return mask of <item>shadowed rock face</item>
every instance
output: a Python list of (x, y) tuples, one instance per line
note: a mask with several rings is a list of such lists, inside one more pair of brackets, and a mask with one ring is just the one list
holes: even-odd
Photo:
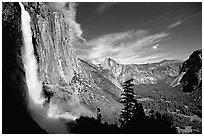
[[(60, 9), (48, 3), (22, 3), (25, 9), (29, 14), (31, 18), (32, 41), (34, 50), (35, 57), (37, 61), (38, 67), (37, 71), (38, 73), (38, 78), (43, 84), (43, 89), (42, 94), (45, 98), (44, 108), (48, 109), (52, 109), (57, 106), (58, 112), (61, 113), (69, 113), (74, 116), (79, 117), (80, 115), (87, 116), (96, 116), (98, 107), (100, 110), (101, 108), (102, 120), (109, 122), (114, 122), (122, 106), (118, 101), (121, 89), (115, 86), (109, 79), (105, 79), (103, 75), (97, 73), (96, 71), (86, 68), (83, 63), (76, 58), (74, 43), (74, 41), (79, 39), (80, 37), (74, 25), (78, 26), (75, 20), (75, 11), (74, 11), (71, 3), (65, 5), (64, 9)], [(8, 43), (10, 48), (5, 48), (4, 58), (11, 58), (10, 64), (4, 59), (5, 68), (10, 68), (10, 74), (7, 74), (8, 79), (5, 80), (6, 84), (10, 84), (12, 78), (16, 80), (10, 85), (12, 89), (14, 85), (24, 84), (15, 88), (14, 96), (23, 95), (27, 94), (25, 79), (25, 70), (23, 66), (23, 62), (21, 59), (24, 49), (23, 44), (23, 39), (21, 35), (21, 16), (19, 3), (7, 3), (3, 8), (4, 15), (3, 18), (4, 22), (3, 27), (5, 34), (3, 46), (6, 47)], [(22, 101), (29, 101), (24, 97), (21, 97), (19, 104), (24, 102)], [(5, 42), (8, 41), (14, 41), (14, 43)], [(17, 72), (21, 74), (12, 74)], [(14, 14), (14, 20), (12, 18)], [(67, 12), (65, 13), (65, 8)]]
[[(98, 84), (104, 79), (102, 75), (92, 74), (88, 71), (76, 57), (75, 51), (74, 42), (77, 38), (76, 31), (73, 29), (71, 29), (73, 25), (73, 19), (75, 22), (75, 14), (69, 7), (68, 14), (64, 14), (64, 11), (54, 8), (51, 5), (43, 3), (25, 3), (26, 8), (30, 14), (32, 19), (31, 23), (33, 35), (33, 42), (36, 49), (36, 55), (38, 59), (39, 69), (39, 78), (43, 81), (45, 88), (53, 95), (48, 99), (51, 99), (50, 104), (55, 104), (59, 106), (62, 111), (67, 111), (79, 116), (80, 112), (88, 116), (95, 116), (96, 108), (110, 107), (114, 105), (118, 105), (117, 99), (119, 94), (113, 93), (109, 90), (120, 90), (113, 84), (108, 80), (103, 82), (109, 82), (113, 85), (108, 88), (104, 85)], [(111, 113), (114, 109), (118, 110), (116, 106), (110, 110), (102, 110), (102, 111)]]
[(113, 59), (108, 58), (99, 66), (110, 71), (111, 74), (121, 83), (130, 78), (133, 78), (136, 85), (143, 84), (156, 84), (158, 81), (163, 80), (164, 80), (169, 83), (174, 77), (178, 76), (180, 70), (180, 66), (182, 63), (181, 61), (173, 60), (165, 60), (161, 62), (157, 63), (148, 64), (144, 64), (138, 65), (134, 64), (126, 65), (120, 64), (113, 60)]
[(202, 87), (201, 82), (202, 84), (202, 50), (200, 49), (195, 51), (189, 56), (189, 57), (182, 65), (182, 67), (177, 78), (175, 78), (173, 82), (169, 85), (174, 87), (180, 84), (182, 84), (183, 88), (183, 91), (188, 92), (190, 92), (197, 89)]
[[(66, 112), (77, 117), (81, 115), (86, 116), (96, 116), (99, 107), (102, 115), (102, 120), (111, 123), (115, 122), (115, 120), (120, 112), (122, 105), (118, 102), (121, 92), (121, 88), (120, 84), (128, 78), (133, 77), (136, 84), (154, 84), (161, 80), (165, 79), (167, 81), (178, 75), (180, 62), (176, 61), (165, 61), (153, 64), (135, 65), (125, 65), (119, 64), (115, 61), (108, 58), (101, 68), (77, 59), (75, 52), (74, 41), (80, 38), (74, 27), (75, 20), (75, 13), (70, 3), (67, 8), (68, 13), (64, 14), (65, 9), (60, 9), (48, 3), (23, 3), (24, 7), (31, 17), (32, 40), (35, 56), (38, 66), (38, 78), (43, 84), (43, 90), (42, 92), (46, 100), (44, 104), (44, 108), (49, 110), (49, 108), (57, 107), (60, 113)], [(25, 80), (25, 70), (23, 66), (22, 56), (23, 52), (23, 41), (21, 29), (21, 10), (18, 3), (5, 3), (3, 6), (3, 17), (2, 21), (3, 35), (3, 79), (3, 107), (7, 107), (4, 117), (10, 118), (10, 121), (4, 120), (4, 125), (7, 121), (7, 128), (12, 131), (23, 133), (26, 131), (29, 133), (36, 133), (32, 127), (28, 127), (27, 122), (22, 120), (32, 120), (26, 112), (26, 108), (28, 102), (27, 87)], [(199, 68), (195, 67), (193, 71), (191, 66), (187, 71), (192, 71), (188, 74), (196, 74), (200, 72), (196, 72)], [(18, 123), (24, 121), (23, 127)], [(40, 127), (34, 123), (33, 123), (37, 129)], [(195, 62), (193, 60), (189, 62)]]
[(190, 72), (195, 72), (195, 73), (199, 71), (200, 69), (201, 71), (202, 65), (202, 49), (197, 49), (199, 50), (194, 51), (189, 57), (182, 65), (182, 67), (181, 71), (183, 72), (192, 71)]
[(181, 80), (180, 81), (183, 85), (183, 90), (189, 92), (194, 90), (200, 87), (201, 87), (202, 81), (202, 50), (200, 49), (195, 51), (189, 56), (189, 57), (182, 65), (181, 73), (182, 72), (186, 72), (183, 76)]
[(21, 54), (21, 48), (23, 48), (23, 40), (21, 28), (21, 9), (19, 3), (13, 2), (15, 3), (7, 3), (3, 2), (2, 5), (2, 118), (2, 133), (10, 134), (19, 133), (46, 133), (31, 117), (28, 113), (27, 109), (28, 99), (28, 95), (25, 77), (25, 73)]

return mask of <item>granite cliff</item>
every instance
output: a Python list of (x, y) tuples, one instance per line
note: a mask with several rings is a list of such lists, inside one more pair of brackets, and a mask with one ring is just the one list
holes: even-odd
[(173, 81), (170, 85), (174, 87), (180, 84), (183, 86), (183, 90), (186, 92), (190, 92), (200, 88), (202, 87), (202, 49), (197, 49), (199, 50), (194, 51), (189, 57), (182, 65), (182, 67), (177, 78)]
[[(42, 104), (44, 109), (46, 109), (48, 117), (53, 118), (75, 119), (81, 116), (97, 117), (98, 111), (101, 111), (103, 121), (114, 122), (122, 106), (118, 101), (121, 89), (115, 86), (109, 79), (105, 79), (103, 75), (99, 74), (95, 71), (84, 67), (81, 61), (77, 59), (75, 51), (74, 42), (77, 40), (82, 40), (84, 39), (80, 36), (82, 32), (79, 25), (76, 21), (75, 3), (42, 3), (26, 2), (24, 3), (3, 3), (3, 21), (4, 43), (3, 41), (4, 49), (4, 58), (11, 59), (9, 60), (4, 59), (4, 69), (10, 68), (10, 74), (7, 75), (8, 80), (5, 79), (6, 83), (11, 83), (7, 86), (15, 87), (12, 85), (18, 83), (23, 86), (16, 86), (16, 92), (10, 91), (15, 94), (16, 93), (21, 104), (25, 103), (26, 107), (30, 104), (29, 99), (36, 97), (43, 98), (43, 101), (38, 101), (38, 99), (34, 99), (34, 103)], [(32, 59), (36, 60), (36, 66), (32, 62), (28, 68), (25, 62), (31, 61), (26, 57), (27, 52), (34, 53), (34, 57)], [(33, 78), (43, 84), (41, 90), (36, 90), (36, 86), (30, 82)], [(22, 14), (27, 14), (27, 20), (31, 23), (27, 26), (25, 26), (24, 19), (22, 18)], [(27, 45), (26, 38), (28, 38), (33, 50), (27, 50)], [(27, 27), (27, 30), (31, 30), (31, 34), (26, 34), (26, 29), (23, 27)], [(27, 74), (27, 71), (34, 68), (34, 71)], [(30, 89), (29, 82), (31, 87), (35, 87), (35, 89)], [(6, 49), (6, 43), (10, 47)], [(35, 72), (37, 73), (37, 77), (35, 77)], [(41, 96), (32, 96), (37, 94)], [(36, 93), (31, 91), (31, 90), (36, 91)], [(19, 82), (16, 78), (20, 79)], [(10, 79), (13, 82), (9, 82)]]
[[(82, 116), (94, 117), (95, 118), (100, 114), (103, 122), (114, 123), (118, 121), (119, 115), (123, 106), (120, 102), (120, 96), (123, 91), (121, 84), (130, 78), (134, 78), (134, 83), (139, 91), (139, 85), (151, 85), (156, 85), (161, 81), (169, 86), (171, 82), (173, 87), (177, 83), (182, 84), (184, 91), (197, 89), (199, 93), (192, 93), (192, 97), (195, 98), (201, 93), (202, 69), (202, 56), (201, 50), (195, 51), (184, 63), (176, 60), (166, 60), (156, 63), (136, 65), (138, 64), (125, 65), (117, 63), (114, 59), (108, 58), (101, 64), (97, 66), (89, 62), (77, 58), (74, 43), (78, 40), (85, 40), (81, 37), (82, 31), (76, 20), (76, 3), (42, 3), (35, 2), (13, 3), (2, 3), (2, 24), (3, 40), (2, 44), (3, 54), (3, 86), (3, 97), (4, 117), (10, 118), (10, 123), (7, 119), (2, 122), (8, 122), (6, 128), (14, 132), (21, 132), (26, 128), (27, 133), (35, 133), (35, 130), (28, 126), (26, 120), (22, 128), (19, 124), (23, 119), (28, 120), (37, 119), (32, 117), (33, 113), (28, 110), (29, 104), (31, 98), (43, 98), (41, 99), (33, 99), (34, 103), (40, 105), (45, 113), (44, 119), (50, 118), (57, 119), (74, 120)], [(51, 127), (51, 133), (62, 131), (61, 129), (56, 130)], [(195, 109), (199, 108), (199, 116), (200, 114), (200, 104)], [(143, 93), (144, 88), (142, 88), (140, 93)], [(55, 122), (55, 128), (59, 125)], [(41, 87), (36, 87), (39, 83)], [(13, 116), (14, 111), (17, 116)], [(43, 112), (38, 112), (39, 116)], [(141, 99), (145, 101), (150, 99)], [(14, 126), (10, 127), (13, 122)], [(167, 92), (170, 92), (168, 87)]]
[(117, 63), (116, 61), (110, 58), (106, 58), (104, 62), (100, 64), (100, 67), (109, 70), (113, 77), (118, 80), (119, 83), (121, 83), (125, 81), (130, 78), (133, 78), (136, 85), (143, 84), (154, 84), (158, 83), (158, 81), (164, 80), (168, 83), (172, 81), (172, 79), (178, 76), (182, 62), (183, 61), (173, 60), (165, 60), (157, 63), (145, 64), (136, 65), (138, 64), (132, 64), (126, 65)]

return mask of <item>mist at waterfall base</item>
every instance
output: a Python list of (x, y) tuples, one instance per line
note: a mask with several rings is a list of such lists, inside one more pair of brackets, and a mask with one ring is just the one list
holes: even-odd
[(50, 107), (46, 108), (42, 106), (45, 100), (42, 96), (42, 82), (38, 81), (37, 66), (38, 68), (36, 59), (34, 55), (34, 51), (32, 43), (32, 35), (30, 23), (30, 17), (28, 12), (26, 11), (21, 3), (19, 3), (21, 8), (22, 13), (21, 17), (22, 21), (22, 29), (23, 35), (24, 47), (22, 52), (24, 67), (25, 68), (27, 87), (28, 85), (29, 98), (28, 111), (34, 120), (44, 129), (49, 133), (69, 133), (66, 123), (75, 120), (75, 117), (70, 115), (67, 113), (59, 115), (56, 110), (55, 112), (49, 111)]

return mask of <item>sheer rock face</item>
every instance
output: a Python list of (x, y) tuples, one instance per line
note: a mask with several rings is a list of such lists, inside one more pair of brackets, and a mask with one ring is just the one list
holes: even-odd
[(185, 73), (180, 81), (183, 85), (184, 91), (192, 91), (200, 87), (203, 87), (201, 86), (202, 82), (202, 50), (200, 49), (195, 51), (189, 56), (189, 58), (182, 64), (182, 68), (180, 72), (185, 72)]
[(194, 51), (189, 57), (182, 65), (182, 67), (181, 71), (184, 72), (190, 71), (195, 73), (200, 71), (201, 69), (202, 71), (202, 49), (197, 49), (199, 50)]
[[(76, 58), (74, 43), (74, 41), (81, 37), (77, 29), (78, 25), (75, 20), (75, 11), (73, 10), (72, 3), (67, 4), (66, 10), (64, 9), (57, 8), (49, 3), (23, 3), (25, 9), (29, 14), (31, 18), (32, 41), (36, 58), (38, 63), (38, 79), (43, 82), (43, 94), (46, 99), (46, 103), (44, 105), (49, 107), (57, 105), (60, 113), (67, 112), (79, 117), (81, 113), (85, 116), (96, 116), (97, 112), (97, 108), (101, 109), (102, 119), (109, 122), (114, 122), (117, 115), (122, 106), (118, 101), (119, 93), (117, 93), (122, 91), (114, 85), (109, 79), (105, 79), (103, 75), (99, 75), (86, 68), (83, 63)], [(19, 33), (8, 40), (13, 39), (18, 43), (13, 44), (11, 48), (12, 52), (8, 50), (7, 52), (11, 52), (10, 56), (14, 54), (16, 58), (20, 59), (23, 53), (23, 42), (21, 34), (21, 25), (19, 21), (21, 20), (20, 8), (19, 3), (11, 4), (12, 8), (8, 8), (5, 6), (4, 16), (5, 22), (4, 30), (14, 30), (13, 32)], [(19, 22), (14, 22), (8, 19), (13, 17), (12, 13), (7, 15), (7, 11), (12, 12), (9, 10), (17, 8), (18, 12), (15, 11), (16, 16), (14, 18)], [(22, 67), (22, 71), (24, 72), (23, 63), (21, 59), (21, 63), (15, 65), (18, 67)], [(11, 62), (19, 61), (17, 60), (12, 60)], [(5, 38), (9, 37), (5, 34)], [(14, 53), (18, 51), (17, 55)], [(99, 83), (103, 80), (102, 84)]]
[(70, 84), (71, 81), (74, 76), (74, 71), (80, 72), (80, 67), (76, 59), (75, 54), (75, 49), (73, 44), (75, 39), (75, 31), (70, 27), (71, 23), (66, 20), (65, 16), (62, 11), (56, 9), (49, 4), (41, 3), (23, 3), (25, 8), (29, 13), (31, 17), (32, 40), (35, 51), (35, 55), (38, 62), (38, 74), (39, 80), (43, 81), (44, 90), (50, 93), (52, 97), (47, 98), (49, 102), (49, 107), (57, 105), (59, 110), (58, 112), (62, 113), (67, 111), (70, 112), (73, 107), (79, 106), (78, 89), (76, 88), (73, 89)]
[(33, 43), (36, 49), (36, 54), (38, 59), (39, 67), (39, 75), (42, 81), (48, 84), (59, 85), (59, 82), (64, 85), (69, 83), (74, 75), (74, 71), (79, 71), (79, 65), (76, 59), (75, 49), (73, 43), (75, 39), (74, 38), (75, 33), (72, 29), (71, 31), (69, 22), (65, 19), (64, 14), (59, 11), (52, 9), (48, 4), (40, 3), (25, 3), (27, 11), (30, 13), (32, 22), (31, 23), (33, 35)]
[(45, 133), (45, 132), (30, 116), (27, 112), (27, 106), (29, 101), (27, 88), (26, 84), (24, 67), (22, 59), (22, 54), (21, 50), (23, 47), (23, 38), (21, 28), (21, 9), (18, 2), (2, 2), (2, 112), (3, 118), (2, 122), (3, 124), (2, 133), (17, 133), (21, 134), (26, 133)]
[(179, 74), (180, 66), (183, 63), (180, 61), (172, 60), (165, 60), (161, 62), (157, 63), (148, 64), (144, 64), (138, 65), (134, 64), (126, 65), (120, 64), (113, 60), (109, 58), (107, 58), (100, 66), (104, 68), (104, 69), (108, 69), (119, 82), (121, 83), (131, 78), (133, 78), (136, 85), (143, 84), (154, 84), (161, 80), (165, 79), (167, 83), (168, 82), (169, 82), (175, 77)]
[[(71, 110), (76, 108), (75, 113), (79, 111), (86, 115), (89, 113), (94, 116), (97, 108), (101, 108), (104, 113), (111, 114), (118, 110), (122, 106), (115, 106), (120, 104), (116, 101), (120, 94), (112, 93), (111, 90), (116, 91), (113, 89), (121, 90), (113, 85), (107, 89), (107, 86), (99, 84), (98, 82), (103, 79), (104, 79), (102, 75), (100, 78), (97, 74), (90, 73), (76, 57), (75, 50), (73, 43), (79, 36), (72, 24), (78, 25), (75, 20), (75, 11), (69, 6), (66, 10), (66, 15), (63, 10), (60, 10), (52, 7), (51, 5), (43, 3), (25, 3), (26, 7), (31, 16), (32, 20), (31, 24), (32, 26), (33, 38), (33, 42), (36, 49), (36, 56), (38, 57), (39, 69), (39, 76), (42, 81), (49, 91), (55, 94), (51, 99), (51, 103), (57, 104), (59, 106), (68, 111), (75, 112)], [(107, 80), (104, 82), (112, 82)], [(81, 107), (78, 109), (75, 107)]]

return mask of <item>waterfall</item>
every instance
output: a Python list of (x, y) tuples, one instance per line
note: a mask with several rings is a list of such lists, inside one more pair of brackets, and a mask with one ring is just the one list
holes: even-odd
[(21, 8), (21, 17), (22, 21), (21, 25), (23, 33), (24, 47), (24, 51), (23, 58), (25, 70), (26, 76), (26, 80), (28, 88), (30, 100), (31, 98), (36, 104), (40, 104), (42, 105), (45, 100), (41, 95), (42, 91), (42, 82), (38, 80), (37, 73), (37, 64), (36, 59), (34, 55), (34, 51), (32, 41), (32, 35), (30, 23), (30, 17), (29, 13), (25, 10), (23, 5), (21, 4), (23, 3), (19, 3)]
[(32, 42), (32, 33), (30, 24), (31, 20), (30, 21), (31, 18), (29, 14), (24, 8), (23, 4), (19, 2), (21, 9), (21, 29), (22, 27), (24, 45), (22, 53), (23, 60), (26, 76), (26, 82), (28, 87), (29, 97), (29, 104), (28, 106), (29, 112), (34, 120), (43, 128), (49, 133), (69, 133), (68, 129), (67, 128), (67, 121), (75, 120), (77, 118), (67, 112), (60, 114), (55, 110), (59, 110), (57, 109), (53, 110), (52, 106), (48, 109), (43, 108), (43, 104), (45, 100), (42, 96), (42, 83), (43, 82), (39, 81), (37, 74), (38, 75), (37, 69), (38, 67), (36, 59), (34, 55), (34, 50)]

